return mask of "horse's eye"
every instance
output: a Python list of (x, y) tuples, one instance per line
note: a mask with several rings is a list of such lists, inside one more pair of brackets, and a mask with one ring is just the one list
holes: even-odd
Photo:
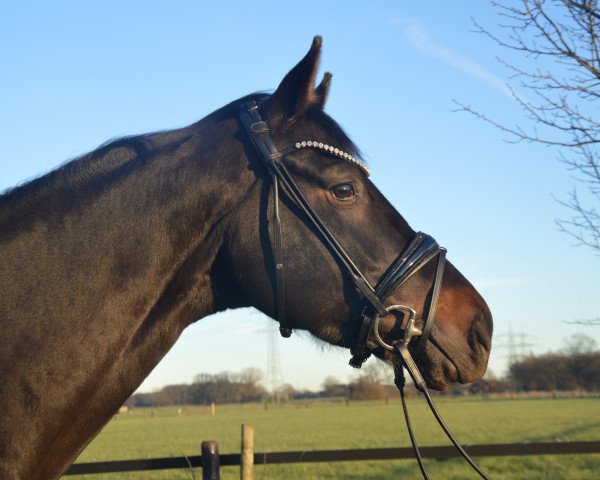
[(355, 192), (352, 183), (344, 183), (335, 186), (332, 188), (332, 192), (335, 197), (340, 200), (349, 200), (355, 196)]

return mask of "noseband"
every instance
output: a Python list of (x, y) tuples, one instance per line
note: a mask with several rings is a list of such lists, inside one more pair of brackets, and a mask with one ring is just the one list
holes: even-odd
[[(373, 345), (398, 354), (403, 367), (395, 367), (396, 384), (400, 392), (405, 418), (414, 452), (424, 478), (428, 478), (412, 429), (404, 397), (404, 379), (403, 366), (408, 371), (417, 389), (422, 392), (440, 425), (459, 452), (483, 479), (488, 479), (455, 439), (439, 415), (427, 391), (427, 387), (407, 347), (418, 336), (416, 348), (422, 350), (428, 339), (434, 322), (435, 311), (440, 291), (445, 264), (446, 251), (429, 235), (419, 231), (384, 273), (374, 289), (312, 207), (293, 179), (282, 161), (289, 153), (306, 148), (315, 148), (355, 164), (368, 176), (370, 171), (359, 160), (335, 147), (316, 141), (301, 141), (279, 151), (273, 143), (267, 123), (261, 118), (258, 104), (252, 100), (240, 113), (241, 120), (271, 178), (274, 198), (273, 217), (274, 238), (273, 255), (275, 264), (277, 312), (281, 335), (288, 338), (293, 330), (286, 320), (285, 303), (283, 247), (279, 211), (279, 192), (281, 184), (289, 196), (307, 217), (322, 241), (352, 280), (355, 286), (364, 295), (364, 305), (360, 318), (360, 328), (349, 364), (359, 369), (372, 352)], [(408, 306), (398, 304), (385, 307), (384, 303), (389, 296), (437, 256), (437, 263), (435, 275), (424, 314), (420, 316), (424, 321), (419, 329), (416, 325), (417, 312)], [(379, 332), (380, 319), (392, 312), (400, 312), (405, 319), (400, 339), (392, 345), (384, 341)]]

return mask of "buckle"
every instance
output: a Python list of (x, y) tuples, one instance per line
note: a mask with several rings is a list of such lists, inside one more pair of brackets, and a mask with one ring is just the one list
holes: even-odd
[(261, 120), (250, 125), (250, 129), (252, 133), (257, 134), (265, 133), (269, 133), (269, 129), (267, 124), (266, 122)]

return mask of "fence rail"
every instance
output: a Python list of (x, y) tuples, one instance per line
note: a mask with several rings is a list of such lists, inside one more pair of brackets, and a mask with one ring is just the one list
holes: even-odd
[[(387, 448), (338, 450), (325, 450), (254, 453), (254, 465), (319, 462), (407, 459), (413, 458), (414, 454), (411, 447)], [(471, 455), (479, 457), (568, 454), (600, 454), (600, 441), (580, 441), (578, 442), (568, 442), (505, 444), (486, 444), (465, 446), (465, 450)], [(64, 475), (125, 472), (136, 471), (202, 467), (202, 456), (181, 457), (129, 460), (83, 463), (73, 464)], [(453, 446), (425, 446), (420, 448), (423, 457), (441, 460), (460, 456)], [(240, 466), (242, 454), (218, 454), (218, 461), (221, 466)]]

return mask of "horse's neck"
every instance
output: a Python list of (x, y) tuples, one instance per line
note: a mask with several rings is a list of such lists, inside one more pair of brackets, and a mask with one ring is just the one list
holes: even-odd
[(4, 265), (0, 267), (0, 318), (3, 330), (0, 363), (4, 383), (16, 386), (0, 397), (4, 417), (28, 419), (26, 425), (0, 424), (0, 437), (13, 439), (22, 451), (45, 451), (36, 444), (52, 438), (55, 443), (46, 459), (29, 459), (45, 471), (61, 468), (70, 458), (56, 458), (56, 451), (72, 456), (110, 417), (141, 382), (175, 342), (183, 329), (192, 321), (213, 312), (209, 270), (221, 242), (219, 229), (213, 226), (235, 203), (234, 195), (224, 195), (227, 164), (214, 165), (219, 156), (213, 149), (205, 160), (193, 145), (183, 145), (178, 151), (143, 164), (87, 202), (83, 199), (66, 211), (32, 225), (30, 231), (0, 245)]

